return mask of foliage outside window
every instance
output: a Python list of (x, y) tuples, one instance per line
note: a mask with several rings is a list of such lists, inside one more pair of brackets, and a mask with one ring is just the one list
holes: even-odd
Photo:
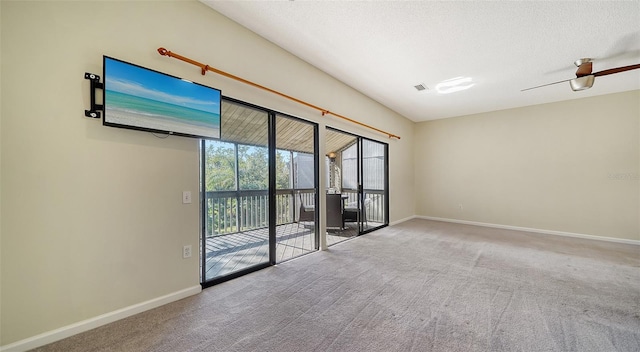
[[(267, 215), (268, 165), (268, 148), (221, 141), (205, 141), (205, 183), (207, 192), (215, 192), (209, 195), (207, 230), (209, 235), (228, 233), (266, 226)], [(295, 182), (295, 188), (313, 189), (314, 171), (314, 155), (277, 149), (275, 161), (276, 167), (276, 188), (280, 190), (292, 190)], [(277, 219), (278, 223), (293, 222), (293, 195), (279, 194), (276, 199), (276, 204), (278, 211)], [(230, 196), (222, 192), (230, 192), (257, 191), (261, 193), (250, 195)], [(259, 212), (259, 220), (255, 220), (255, 212)]]
[(206, 161), (205, 165), (206, 183), (206, 189), (209, 191), (232, 191), (236, 189), (236, 181), (235, 172), (236, 168), (235, 153), (235, 148), (234, 144), (217, 141), (206, 141)]
[(243, 145), (238, 145), (238, 168), (239, 190), (268, 190), (268, 149), (263, 147), (259, 147)]

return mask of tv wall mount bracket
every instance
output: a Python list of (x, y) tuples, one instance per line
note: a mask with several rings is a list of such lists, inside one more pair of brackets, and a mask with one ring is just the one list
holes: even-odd
[(100, 76), (95, 74), (86, 72), (83, 78), (90, 80), (90, 88), (91, 106), (91, 110), (85, 110), (85, 116), (92, 118), (101, 118), (101, 113), (97, 110), (104, 110), (104, 105), (96, 103), (96, 89), (104, 89), (104, 84), (100, 82)]

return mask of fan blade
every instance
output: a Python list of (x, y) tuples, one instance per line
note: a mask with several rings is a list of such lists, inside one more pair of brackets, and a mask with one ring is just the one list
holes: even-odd
[(573, 79), (566, 79), (568, 80), (564, 80), (547, 84), (542, 85), (529, 88), (523, 89), (520, 91), (525, 91), (534, 89), (547, 86), (556, 84), (570, 81)]
[(589, 61), (584, 63), (579, 66), (576, 72), (576, 76), (579, 77), (590, 75), (592, 71), (592, 62)]
[(636, 65), (632, 65), (614, 68), (601, 71), (594, 73), (593, 75), (597, 77), (623, 72), (640, 68), (640, 64), (634, 64)]

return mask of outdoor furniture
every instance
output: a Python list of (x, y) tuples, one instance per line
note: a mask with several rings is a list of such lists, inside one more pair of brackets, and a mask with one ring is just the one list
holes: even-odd
[[(350, 202), (345, 205), (344, 210), (344, 222), (358, 222), (358, 206), (357, 202)], [(367, 223), (367, 211), (371, 204), (373, 200), (370, 198), (365, 198), (363, 206), (363, 220), (362, 218), (363, 223)]]
[(339, 228), (341, 231), (344, 227), (343, 214), (343, 202), (341, 194), (326, 194), (326, 228)]
[(355, 207), (345, 207), (344, 212), (344, 222), (357, 222), (358, 220), (358, 211), (357, 206)]
[(315, 221), (315, 206), (311, 205), (305, 205), (301, 193), (297, 193), (299, 194), (300, 202), (300, 206), (298, 222), (299, 227), (301, 222), (310, 222), (314, 223)]

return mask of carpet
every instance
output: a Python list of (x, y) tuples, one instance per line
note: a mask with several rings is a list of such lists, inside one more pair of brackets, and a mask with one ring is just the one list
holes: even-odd
[(343, 242), (326, 251), (314, 253), (205, 289), (202, 293), (40, 348), (37, 351), (316, 351), (640, 351), (640, 246), (613, 243), (415, 219)]

